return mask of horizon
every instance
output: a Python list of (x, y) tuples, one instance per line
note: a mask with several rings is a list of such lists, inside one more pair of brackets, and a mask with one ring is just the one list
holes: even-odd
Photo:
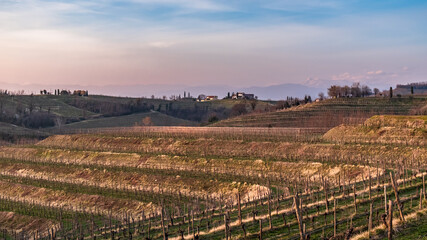
[[(252, 86), (244, 88), (235, 88), (230, 86), (224, 85), (191, 86), (175, 85), (159, 85), (153, 84), (149, 85), (135, 84), (131, 86), (127, 85), (108, 85), (104, 86), (86, 85), (42, 85), (44, 84), (32, 85), (6, 84), (0, 82), (0, 90), (7, 90), (11, 92), (22, 92), (24, 95), (39, 94), (41, 90), (45, 90), (52, 95), (56, 89), (73, 91), (74, 90), (85, 90), (89, 91), (90, 95), (100, 95), (116, 97), (145, 98), (152, 98), (153, 95), (157, 98), (169, 97), (181, 95), (185, 92), (196, 98), (199, 94), (211, 95), (215, 95), (221, 98), (227, 96), (227, 93), (242, 92), (255, 94), (261, 100), (283, 100), (289, 97), (303, 98), (305, 96), (309, 96), (317, 98), (320, 93), (327, 95), (327, 88), (316, 88), (301, 84), (284, 84), (264, 86)], [(398, 85), (408, 85), (417, 83), (398, 83), (392, 88), (397, 88)], [(380, 91), (387, 91), (389, 87), (379, 88)], [(345, 85), (350, 86), (353, 84), (332, 84), (343, 86)], [(368, 86), (372, 90), (376, 87)], [(427, 82), (416, 82), (424, 84)]]
[(3, 53), (0, 58), (0, 83), (21, 85), (60, 85), (101, 86), (110, 85), (129, 86), (129, 92), (134, 85), (169, 85), (186, 87), (213, 86), (228, 86), (235, 88), (265, 87), (286, 84), (296, 84), (323, 89), (333, 84), (349, 84), (356, 82), (383, 89), (400, 84), (425, 81), (427, 56), (427, 31), (423, 25), (427, 18), (425, 14), (427, 3), (420, 1), (390, 1), (386, 3), (379, 1), (329, 1), (308, 0), (295, 3), (291, 1), (252, 1), (243, 3), (239, 1), (187, 0), (164, 0), (96, 1), (24, 0), (20, 1), (3, 1), (0, 5), (0, 49)]

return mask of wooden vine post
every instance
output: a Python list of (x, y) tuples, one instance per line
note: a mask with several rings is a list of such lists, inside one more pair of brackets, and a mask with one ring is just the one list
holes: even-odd
[(357, 213), (357, 196), (356, 191), (355, 184), (353, 184), (353, 194), (354, 208), (355, 213)]
[(426, 199), (426, 195), (425, 184), (425, 174), (423, 173), (422, 177), (423, 175), (423, 195), (424, 201)]
[(270, 230), (272, 229), (272, 225), (271, 210), (271, 193), (270, 180), (268, 183), (269, 188), (268, 186), (269, 190), (268, 197), (268, 210), (269, 226)]
[(387, 214), (387, 189), (385, 188), (387, 188), (385, 184), (384, 186), (384, 204), (385, 214)]
[(396, 183), (392, 172), (390, 172), (390, 174), (392, 185), (395, 195), (396, 201), (398, 208), (400, 216), (401, 221), (404, 222), (405, 222), (404, 216), (403, 214), (402, 207), (399, 196), (398, 191), (397, 185)]
[(368, 227), (368, 239), (370, 239), (370, 232), (372, 231), (373, 223), (372, 219), (373, 215), (372, 217), (373, 211), (373, 204), (371, 201), (370, 206), (369, 218)]
[(333, 221), (334, 229), (334, 237), (336, 237), (337, 233), (337, 225), (336, 210), (336, 200), (334, 197), (334, 207), (333, 211), (335, 212), (333, 212), (334, 216), (333, 214), (334, 220), (333, 218), (334, 223)]
[[(326, 213), (329, 213), (329, 205), (328, 198), (327, 187), (326, 180), (322, 180), (324, 181), (324, 185), (323, 189), (324, 187), (325, 202)], [(344, 184), (345, 186), (345, 183)]]
[(370, 168), (369, 171), (369, 199), (371, 202), (372, 194), (371, 186), (372, 180), (371, 182), (371, 177)]
[(164, 207), (162, 202), (161, 217), (161, 223), (163, 238), (163, 240), (166, 240), (167, 236), (166, 238), (166, 233), (164, 223), (164, 210), (165, 212)]
[(242, 225), (242, 220), (241, 205), (241, 196), (239, 191), (238, 196), (238, 213), (239, 225)]
[(393, 216), (393, 201), (391, 200), (389, 200), (389, 205), (388, 222), (388, 240), (392, 240), (393, 228), (392, 224)]
[(303, 228), (303, 222), (302, 215), (300, 209), (298, 195), (294, 196), (294, 205), (295, 209), (296, 217), (298, 224), (300, 234), (300, 238), (301, 240), (305, 240), (305, 234)]

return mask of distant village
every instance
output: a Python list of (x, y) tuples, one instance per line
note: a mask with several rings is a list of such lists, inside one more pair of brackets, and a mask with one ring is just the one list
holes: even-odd
[[(184, 91), (183, 95), (179, 94), (180, 95), (171, 95), (168, 100), (188, 100), (200, 102), (205, 102), (210, 101), (217, 100), (221, 99), (216, 95), (212, 95), (200, 94), (196, 97), (191, 96), (190, 92), (188, 92)], [(258, 99), (258, 97), (251, 93), (239, 92), (231, 92), (233, 93), (228, 92), (226, 96), (223, 99), (244, 100), (242, 99), (249, 100), (254, 100)], [(163, 100), (167, 100), (167, 96), (163, 96), (162, 98)], [(151, 97), (153, 99), (157, 98), (153, 94)]]
[[(330, 98), (353, 97), (359, 97), (380, 96), (387, 97), (393, 95), (397, 97), (407, 95), (423, 95), (427, 94), (427, 82), (417, 82), (419, 83), (399, 84), (396, 87), (381, 91), (376, 88), (372, 89), (367, 86), (356, 83), (351, 86), (342, 86), (336, 85), (330, 86), (327, 90), (327, 94)], [(194, 97), (188, 92), (184, 91), (183, 95), (180, 94), (176, 95), (172, 95), (168, 98), (167, 96), (159, 97), (152, 95), (150, 99), (159, 99), (175, 101), (186, 100), (190, 101), (205, 102), (212, 101), (220, 99), (217, 95), (200, 94), (196, 97)], [(40, 95), (58, 95), (89, 96), (88, 90), (82, 90), (78, 89), (73, 91), (64, 89), (56, 89), (52, 92), (45, 89), (40, 90)], [(255, 94), (242, 92), (228, 92), (226, 96), (221, 99), (240, 100), (256, 100), (259, 98)], [(13, 92), (5, 90), (0, 90), (0, 95), (23, 95), (24, 91)], [(327, 98), (324, 93), (319, 93), (319, 98), (314, 99), (316, 102)]]
[[(196, 98), (191, 96), (190, 92), (184, 91), (183, 96), (179, 95), (170, 95), (169, 100), (177, 101), (178, 100), (188, 100), (200, 102), (205, 102), (209, 101), (218, 100), (218, 96), (214, 95), (209, 95), (201, 94)], [(40, 95), (64, 95), (85, 96), (89, 96), (88, 90), (73, 90), (75, 91), (55, 89), (54, 92), (49, 91), (45, 89), (40, 90)], [(252, 93), (238, 92), (231, 92), (233, 93), (228, 92), (226, 96), (222, 99), (243, 100), (255, 100), (259, 98)], [(164, 96), (160, 99), (167, 100), (168, 97)], [(156, 98), (153, 94), (150, 99), (154, 99)]]

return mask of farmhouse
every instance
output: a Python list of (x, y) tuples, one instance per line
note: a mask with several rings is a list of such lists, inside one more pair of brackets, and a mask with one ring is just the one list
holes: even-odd
[(82, 96), (88, 96), (88, 91), (86, 90), (74, 90), (73, 95)]
[(232, 93), (234, 94), (230, 97), (233, 99), (247, 99), (249, 100), (256, 99), (255, 95), (253, 94), (247, 94), (243, 92), (239, 92), (235, 93)]
[(206, 101), (217, 100), (218, 98), (218, 96), (216, 96), (210, 95), (212, 96), (208, 96), (206, 97)]
[(207, 96), (203, 94), (200, 94), (197, 99), (197, 101), (201, 102), (208, 101), (217, 100), (218, 98), (218, 96), (214, 96), (214, 95)]

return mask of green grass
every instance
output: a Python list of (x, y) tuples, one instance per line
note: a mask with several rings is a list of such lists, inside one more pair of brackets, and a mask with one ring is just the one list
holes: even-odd
[(96, 114), (74, 107), (64, 102), (64, 99), (69, 98), (70, 100), (73, 96), (62, 96), (36, 95), (32, 96), (28, 95), (24, 95), (20, 96), (3, 96), (2, 100), (4, 105), (4, 108), (9, 111), (14, 112), (18, 106), (22, 106), (24, 108), (29, 108), (33, 105), (33, 109), (39, 111), (48, 111), (58, 116), (68, 118), (92, 117), (96, 115)]
[[(396, 234), (393, 239), (399, 240), (414, 239), (427, 239), (427, 213), (422, 213), (424, 214), (418, 214), (416, 219), (410, 221), (401, 229)], [(387, 239), (386, 237), (382, 239)]]
[(143, 119), (149, 117), (153, 126), (195, 126), (197, 123), (173, 117), (157, 112), (149, 112), (147, 113), (140, 113), (121, 116), (115, 117), (109, 117), (101, 118), (86, 120), (78, 122), (65, 125), (61, 128), (66, 129), (75, 129), (98, 128), (121, 127), (139, 126), (143, 125)]

